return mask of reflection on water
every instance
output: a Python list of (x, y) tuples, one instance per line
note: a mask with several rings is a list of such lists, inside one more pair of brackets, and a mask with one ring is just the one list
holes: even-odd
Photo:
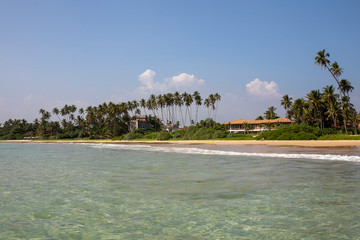
[[(198, 155), (147, 151), (143, 148), (136, 149), (95, 147), (91, 145), (49, 144), (0, 144), (0, 239), (28, 238), (55, 239), (227, 239), (354, 239), (359, 237), (360, 221), (360, 164), (355, 162), (246, 156)], [(237, 151), (223, 147), (222, 151)]]

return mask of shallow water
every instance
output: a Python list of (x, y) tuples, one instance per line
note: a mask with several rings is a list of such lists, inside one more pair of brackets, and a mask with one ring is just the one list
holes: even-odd
[(197, 148), (153, 146), (73, 144), (19, 144), (1, 143), (0, 148), (0, 239), (29, 239), (33, 238), (46, 239), (356, 239), (360, 238), (360, 164), (357, 160), (358, 155), (357, 150), (347, 151), (347, 156), (340, 151), (306, 152), (304, 156), (293, 150), (289, 152), (280, 151), (280, 155), (259, 146), (255, 150), (239, 151), (232, 149), (219, 149), (213, 150), (209, 147)]

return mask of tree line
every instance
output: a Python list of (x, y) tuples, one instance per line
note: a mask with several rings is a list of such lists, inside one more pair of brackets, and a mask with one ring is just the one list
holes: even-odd
[(217, 93), (211, 94), (203, 100), (199, 92), (195, 91), (193, 94), (177, 92), (157, 95), (152, 94), (148, 99), (135, 100), (123, 102), (117, 104), (112, 102), (101, 104), (97, 106), (90, 106), (86, 108), (78, 108), (74, 105), (66, 105), (59, 109), (56, 107), (49, 111), (42, 109), (38, 110), (41, 116), (30, 123), (25, 120), (10, 119), (0, 126), (0, 139), (22, 139), (23, 137), (38, 136), (41, 138), (97, 138), (101, 139), (106, 138), (111, 138), (125, 134), (129, 132), (130, 121), (142, 115), (147, 115), (150, 124), (153, 130), (160, 131), (162, 126), (172, 123), (178, 126), (193, 125), (198, 122), (199, 112), (200, 105), (207, 108), (207, 117), (216, 119), (218, 104), (222, 97)]

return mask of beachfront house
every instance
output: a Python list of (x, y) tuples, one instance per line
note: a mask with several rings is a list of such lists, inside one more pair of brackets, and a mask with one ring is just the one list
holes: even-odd
[(223, 123), (228, 127), (228, 131), (231, 133), (245, 133), (243, 134), (252, 133), (256, 134), (258, 133), (269, 130), (276, 129), (277, 126), (282, 125), (289, 125), (293, 122), (290, 119), (286, 118), (276, 118), (278, 119), (260, 120), (246, 120), (240, 119), (229, 122)]
[(169, 120), (165, 126), (162, 126), (161, 130), (164, 131), (172, 132), (178, 130), (179, 130), (179, 125), (177, 124), (172, 124), (171, 120), (170, 122)]
[(151, 127), (150, 123), (149, 123), (146, 115), (142, 115), (140, 116), (134, 120), (131, 120), (130, 123), (130, 130), (141, 129), (150, 130), (151, 128)]

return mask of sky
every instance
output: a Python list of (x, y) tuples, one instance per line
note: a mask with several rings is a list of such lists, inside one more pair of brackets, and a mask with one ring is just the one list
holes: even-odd
[[(122, 101), (146, 99), (151, 95), (177, 91), (191, 93), (197, 89), (204, 99), (211, 93), (219, 93), (222, 98), (218, 105), (217, 121), (225, 122), (237, 119), (251, 120), (262, 114), (271, 106), (276, 106), (278, 115), (284, 117), (285, 112), (280, 104), (281, 97), (286, 94), (294, 99), (303, 97), (313, 89), (321, 89), (327, 85), (336, 84), (330, 73), (314, 64), (316, 53), (323, 49), (330, 53), (331, 62), (336, 61), (344, 70), (342, 78), (349, 80), (355, 88), (350, 96), (356, 110), (360, 111), (359, 57), (360, 53), (360, 1), (307, 0), (299, 1), (278, 0), (232, 1), (198, 1), (118, 0), (114, 1), (66, 0), (43, 1), (31, 0), (0, 0), (0, 124), (9, 119), (24, 119), (32, 121), (39, 116), (40, 107), (48, 110), (68, 104), (74, 104), (79, 107), (95, 106), (110, 101), (117, 103)], [(202, 114), (207, 115), (204, 107)]]

